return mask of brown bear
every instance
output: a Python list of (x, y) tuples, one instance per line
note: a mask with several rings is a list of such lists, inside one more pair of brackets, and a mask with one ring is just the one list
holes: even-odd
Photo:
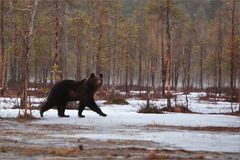
[(78, 111), (78, 116), (81, 117), (85, 117), (82, 113), (82, 112), (86, 106), (100, 115), (104, 117), (108, 116), (107, 115), (101, 111), (101, 110), (95, 102), (94, 97), (95, 92), (102, 86), (103, 82), (102, 78), (103, 76), (102, 74), (96, 75), (92, 73), (88, 79), (84, 79), (80, 81), (70, 80), (64, 80), (54, 85), (49, 94), (47, 100), (40, 108), (40, 113), (41, 117), (43, 117), (43, 113), (51, 108), (56, 107), (57, 107), (59, 117), (69, 117), (69, 115), (65, 115), (65, 109), (68, 101), (80, 101)]

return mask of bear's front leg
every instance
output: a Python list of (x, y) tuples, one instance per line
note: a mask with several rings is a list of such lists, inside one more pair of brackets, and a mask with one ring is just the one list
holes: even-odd
[(107, 115), (101, 111), (101, 110), (92, 98), (91, 102), (90, 100), (87, 106), (92, 110), (99, 114), (101, 116), (106, 117)]
[(88, 107), (91, 109), (96, 112), (101, 116), (106, 117), (108, 115), (104, 113), (103, 113), (99, 107)]
[(82, 101), (80, 101), (78, 111), (78, 115), (80, 118), (84, 118), (86, 116), (82, 115), (82, 113), (85, 108), (86, 107)]

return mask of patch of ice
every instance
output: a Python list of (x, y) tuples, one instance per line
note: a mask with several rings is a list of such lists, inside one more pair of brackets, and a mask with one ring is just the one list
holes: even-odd
[(136, 132), (130, 132), (125, 134), (117, 132), (103, 133), (84, 134), (62, 135), (49, 135), (51, 136), (61, 138), (59, 137), (70, 138), (85, 138), (105, 141), (110, 140), (129, 140), (150, 141), (155, 142), (159, 145), (158, 149), (182, 149), (192, 151), (202, 151), (225, 152), (239, 152), (239, 146), (240, 144), (239, 139), (239, 135), (233, 135), (224, 133), (216, 134), (216, 132), (211, 133), (209, 132), (184, 131), (173, 131), (153, 132), (140, 131)]

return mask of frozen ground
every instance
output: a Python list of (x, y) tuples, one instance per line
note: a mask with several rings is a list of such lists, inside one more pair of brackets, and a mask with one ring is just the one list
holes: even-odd
[[(223, 158), (231, 153), (233, 159), (240, 156), (240, 118), (236, 116), (221, 115), (205, 113), (222, 113), (231, 111), (230, 103), (226, 102), (208, 103), (205, 101), (199, 101), (198, 96), (205, 93), (191, 93), (189, 96), (189, 102), (191, 109), (196, 112), (200, 112), (205, 114), (188, 114), (176, 113), (154, 114), (141, 114), (136, 112), (146, 101), (135, 99), (128, 99), (129, 105), (104, 105), (102, 101), (98, 101), (101, 108), (108, 116), (104, 118), (89, 110), (85, 110), (83, 113), (87, 117), (83, 118), (77, 118), (77, 111), (73, 110), (67, 110), (66, 114), (70, 114), (70, 118), (61, 118), (57, 117), (57, 111), (52, 109), (44, 113), (44, 118), (32, 122), (28, 122), (19, 126), (11, 127), (11, 124), (7, 125), (1, 124), (1, 126), (9, 130), (13, 128), (18, 132), (22, 132), (28, 126), (29, 128), (27, 133), (41, 133), (48, 138), (39, 140), (25, 138), (18, 135), (6, 137), (5, 133), (1, 132), (0, 141), (14, 140), (21, 141), (25, 140), (26, 143), (50, 146), (52, 144), (49, 142), (57, 139), (66, 143), (52, 143), (58, 147), (76, 145), (72, 141), (76, 140), (85, 141), (88, 149), (100, 147), (96, 143), (101, 144), (105, 144), (104, 148), (127, 148), (132, 147), (143, 148), (149, 150), (183, 150), (195, 153), (202, 152), (222, 153)], [(0, 112), (1, 117), (17, 117), (19, 109), (11, 109), (2, 102)], [(156, 105), (161, 107), (165, 103), (165, 100), (151, 101)], [(178, 103), (184, 103), (185, 97), (184, 95), (179, 94), (178, 99)], [(32, 111), (34, 116), (39, 117), (38, 109)], [(42, 100), (37, 99), (36, 101), (41, 101)], [(237, 106), (233, 109), (237, 110)], [(10, 145), (4, 143), (2, 145)]]

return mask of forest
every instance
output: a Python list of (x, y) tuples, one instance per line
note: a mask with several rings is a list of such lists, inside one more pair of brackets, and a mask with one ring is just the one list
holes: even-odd
[[(0, 126), (5, 129), (0, 131), (0, 159), (6, 159), (19, 157), (25, 159), (31, 156), (38, 158), (49, 156), (53, 158), (60, 157), (83, 157), (87, 159), (91, 159), (98, 155), (102, 159), (119, 157), (125, 159), (177, 159), (239, 159), (240, 106), (240, 0), (0, 0)], [(99, 117), (90, 106), (85, 110), (86, 118), (79, 118), (81, 113), (76, 116), (76, 109), (80, 110), (81, 102), (73, 103), (68, 103), (66, 113), (71, 114), (69, 119), (57, 117), (58, 108), (46, 111), (46, 117), (42, 118), (41, 105), (45, 103), (51, 92), (53, 87), (65, 80), (72, 80), (76, 83), (93, 76), (92, 72), (95, 76), (102, 77), (102, 87), (97, 89), (94, 105), (103, 110), (105, 117)], [(15, 136), (20, 147), (20, 151), (14, 146)], [(21, 128), (30, 128), (28, 132)], [(134, 152), (141, 153), (135, 156)]]
[(204, 0), (200, 1), (182, 0), (168, 1), (160, 0), (95, 0), (82, 0), (78, 1), (70, 0), (51, 1), (11, 0), (1, 0), (1, 31), (0, 35), (1, 43), (1, 86), (2, 90), (21, 83), (24, 78), (25, 69), (27, 66), (27, 75), (28, 83), (39, 85), (51, 84), (63, 79), (74, 79), (79, 80), (89, 76), (91, 72), (104, 74), (104, 86), (125, 86), (126, 88), (135, 86), (140, 88), (150, 86), (152, 91), (160, 91), (165, 89), (170, 80), (171, 88), (182, 88), (195, 89), (216, 88), (218, 93), (225, 88), (236, 89), (239, 81), (239, 60), (240, 28), (239, 1), (220, 0)]

